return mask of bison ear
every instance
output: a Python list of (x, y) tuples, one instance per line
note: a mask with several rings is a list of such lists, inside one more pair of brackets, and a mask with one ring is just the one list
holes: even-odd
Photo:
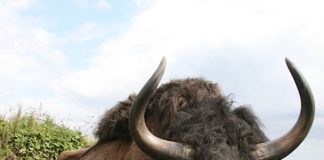
[(264, 126), (259, 119), (254, 113), (250, 107), (248, 106), (241, 106), (239, 107), (234, 109), (233, 112), (237, 117), (245, 122), (250, 126), (252, 130), (255, 134), (253, 135), (258, 135), (258, 137), (254, 138), (259, 140), (257, 140), (258, 142), (256, 143), (261, 143), (269, 140), (268, 138), (261, 129), (260, 127)]

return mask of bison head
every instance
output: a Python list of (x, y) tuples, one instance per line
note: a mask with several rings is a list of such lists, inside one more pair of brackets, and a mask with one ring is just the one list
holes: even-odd
[(159, 82), (165, 69), (165, 59), (163, 59), (156, 71), (137, 95), (130, 95), (127, 100), (120, 102), (114, 107), (105, 113), (97, 129), (96, 134), (99, 140), (97, 144), (88, 150), (81, 150), (74, 152), (70, 152), (65, 156), (63, 154), (59, 157), (78, 157), (83, 160), (150, 160), (154, 159), (213, 160), (253, 160), (266, 159), (277, 160), (283, 158), (296, 149), (306, 136), (310, 129), (314, 118), (314, 105), (312, 93), (306, 81), (292, 63), (286, 58), (287, 65), (296, 83), (301, 99), (301, 109), (299, 117), (294, 127), (285, 135), (275, 140), (269, 141), (260, 128), (260, 124), (257, 118), (247, 106), (233, 107), (232, 101), (229, 97), (222, 95), (220, 89), (216, 84), (201, 78), (193, 78), (174, 80), (158, 87)]
[(131, 109), (129, 123), (131, 136), (141, 150), (154, 159), (228, 159), (280, 159), (285, 157), (300, 145), (310, 130), (314, 116), (314, 103), (311, 91), (306, 81), (293, 64), (286, 58), (287, 65), (296, 83), (301, 99), (301, 109), (299, 117), (294, 127), (288, 133), (281, 137), (272, 141), (268, 141), (256, 124), (253, 114), (244, 108), (232, 110), (225, 99), (220, 96), (212, 97), (203, 101), (190, 103), (183, 107), (183, 112), (178, 113), (175, 120), (170, 126), (162, 138), (156, 136), (147, 128), (144, 117), (146, 108), (150, 103), (150, 99), (154, 93), (164, 72), (166, 61), (163, 59), (158, 68), (139, 93), (134, 102)]

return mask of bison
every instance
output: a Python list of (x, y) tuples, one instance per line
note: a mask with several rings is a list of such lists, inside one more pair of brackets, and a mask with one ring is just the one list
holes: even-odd
[(158, 87), (159, 82), (164, 72), (166, 62), (163, 58), (158, 68), (152, 76), (137, 95), (133, 94), (129, 96), (126, 100), (120, 102), (104, 114), (95, 132), (98, 141), (93, 147), (72, 151), (66, 151), (60, 154), (59, 159), (64, 160), (70, 159), (91, 160), (166, 160), (174, 159), (191, 160), (276, 160), (284, 158), (297, 148), (307, 135), (312, 125), (314, 117), (314, 102), (311, 90), (306, 81), (301, 74), (296, 68), (293, 63), (286, 59), (286, 63), (293, 77), (298, 89), (301, 100), (301, 109), (299, 117), (295, 125), (288, 133), (277, 139), (270, 141), (265, 135), (261, 129), (261, 123), (248, 106), (244, 106), (234, 107), (230, 96), (224, 96), (217, 84), (206, 80), (202, 78), (190, 78), (171, 81)]

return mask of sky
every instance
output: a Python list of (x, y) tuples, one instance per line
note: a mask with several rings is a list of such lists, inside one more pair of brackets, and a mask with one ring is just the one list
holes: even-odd
[(225, 95), (232, 95), (236, 106), (249, 104), (264, 124), (264, 130), (271, 139), (281, 136), (291, 128), (297, 119), (300, 107), (300, 102), (297, 90), (284, 61), (286, 56), (293, 61), (308, 81), (313, 92), (316, 105), (315, 121), (308, 137), (286, 160), (322, 159), (324, 142), (324, 99), (324, 76), (323, 72), (324, 66), (324, 2), (317, 0), (209, 0), (47, 0), (0, 0), (0, 113), (8, 115), (21, 106), (27, 111), (38, 110), (50, 114), (58, 121), (87, 133), (91, 133), (101, 114), (119, 101), (125, 99), (129, 94), (138, 92), (142, 86), (154, 71), (163, 56), (167, 57), (167, 68), (161, 83), (165, 83), (170, 80), (191, 77), (203, 77), (219, 84)]

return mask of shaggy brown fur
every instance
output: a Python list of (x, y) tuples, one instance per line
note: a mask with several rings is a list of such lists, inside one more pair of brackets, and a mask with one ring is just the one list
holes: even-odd
[[(150, 128), (152, 132), (156, 134), (160, 134), (167, 128), (169, 124), (174, 118), (178, 110), (182, 110), (188, 104), (195, 102), (199, 102), (204, 100), (208, 98), (216, 97), (220, 95), (220, 91), (217, 84), (212, 83), (203, 79), (195, 78), (189, 78), (184, 80), (174, 80), (159, 87), (154, 95), (151, 99), (145, 115), (149, 122), (149, 123), (156, 122), (153, 124), (159, 124), (160, 128)], [(111, 140), (118, 139), (131, 138), (130, 135), (128, 126), (128, 119), (131, 105), (135, 98), (137, 94), (132, 94), (125, 100), (120, 102), (115, 106), (106, 112), (102, 117), (96, 130), (95, 134), (99, 141), (100, 142), (106, 142)]]
[[(145, 117), (148, 128), (156, 135), (167, 139), (190, 144), (194, 146), (196, 151), (192, 157), (193, 160), (218, 160), (222, 159), (237, 160), (245, 160), (249, 159), (248, 153), (251, 149), (251, 145), (266, 141), (267, 139), (261, 130), (257, 119), (251, 111), (246, 107), (241, 107), (234, 109), (232, 106), (232, 101), (228, 98), (222, 96), (219, 87), (215, 83), (199, 78), (189, 78), (182, 80), (174, 80), (160, 86), (150, 100), (146, 110)], [(126, 100), (121, 102), (105, 113), (100, 122), (96, 131), (96, 135), (100, 141), (82, 159), (92, 158), (96, 155), (100, 155), (104, 159), (112, 159), (108, 154), (115, 155), (124, 155), (112, 160), (130, 160), (151, 159), (140, 150), (132, 140), (129, 132), (128, 123), (128, 119), (131, 105), (136, 96), (133, 94)], [(125, 140), (124, 150), (118, 150), (111, 148), (108, 144)]]
[(226, 98), (220, 96), (215, 98), (211, 98), (201, 102), (191, 104), (184, 110), (177, 113), (175, 120), (170, 126), (163, 136), (164, 139), (181, 142), (194, 146), (196, 151), (191, 159), (198, 160), (202, 159), (205, 160), (221, 160), (225, 159), (230, 160), (250, 160), (249, 153), (252, 149), (253, 144), (255, 144), (267, 141), (267, 138), (259, 128), (258, 121), (252, 112), (247, 107), (240, 107), (233, 110), (231, 101)]
[(128, 128), (129, 125), (128, 120), (130, 109), (136, 95), (132, 94), (125, 100), (120, 102), (115, 106), (109, 110), (105, 112), (105, 113), (102, 117), (95, 132), (95, 136), (98, 138), (98, 142), (105, 142), (116, 139), (131, 139), (131, 137)]

